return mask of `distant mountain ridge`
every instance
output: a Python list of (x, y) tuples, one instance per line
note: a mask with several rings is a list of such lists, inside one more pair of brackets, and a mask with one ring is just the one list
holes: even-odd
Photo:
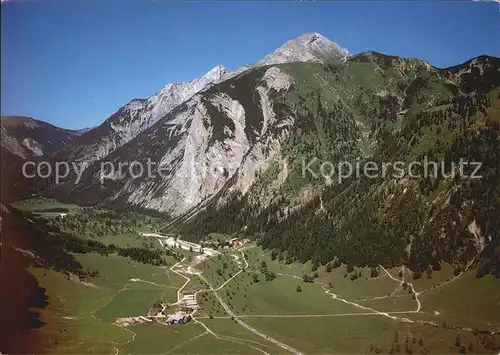
[[(90, 163), (103, 158), (116, 149), (134, 138), (141, 132), (153, 125), (164, 116), (197, 93), (205, 90), (215, 84), (231, 78), (249, 69), (274, 64), (298, 62), (322, 62), (325, 58), (340, 62), (344, 62), (350, 53), (320, 34), (315, 32), (302, 35), (295, 39), (288, 41), (279, 48), (254, 64), (239, 68), (233, 72), (229, 72), (223, 65), (217, 65), (202, 76), (187, 82), (177, 83), (169, 83), (157, 93), (147, 99), (134, 99), (119, 109), (99, 126), (86, 128), (79, 130), (68, 130), (56, 127), (47, 122), (46, 127), (54, 127), (55, 136), (46, 130), (43, 134), (52, 138), (43, 144), (43, 139), (37, 140), (19, 133), (20, 140), (2, 129), (2, 137), (5, 137), (5, 147), (20, 157), (50, 155), (67, 144), (56, 156), (70, 158), (75, 161)], [(27, 128), (42, 127), (44, 123), (37, 120), (25, 118)]]
[[(303, 122), (297, 116), (305, 103), (299, 100), (312, 100), (301, 96), (301, 90), (311, 90), (310, 85), (317, 85), (323, 64), (314, 62), (314, 71), (310, 66), (299, 62), (252, 68), (199, 92), (122, 146), (115, 149), (106, 156), (106, 161), (113, 163), (137, 161), (145, 163), (148, 157), (168, 169), (163, 176), (141, 177), (137, 179), (113, 177), (104, 187), (100, 183), (100, 165), (98, 160), (89, 164), (81, 186), (71, 186), (70, 199), (79, 199), (84, 204), (105, 203), (131, 204), (167, 212), (175, 216), (180, 216), (217, 195), (223, 188), (247, 194), (262, 173), (269, 168), (270, 161), (278, 159), (287, 140), (294, 136), (295, 125)], [(374, 107), (388, 105), (392, 115), (404, 115), (408, 109), (434, 105), (439, 98), (451, 98), (460, 92), (460, 85), (468, 85), (471, 69), (456, 72), (454, 68), (439, 70), (420, 60), (390, 57), (371, 52), (351, 57), (338, 69), (347, 73), (322, 85), (334, 85), (328, 88), (329, 95), (341, 101), (358, 127), (351, 139), (365, 141), (366, 147), (377, 143), (367, 124), (373, 120), (371, 113)], [(433, 85), (442, 86), (443, 93), (426, 92), (427, 79)], [(318, 77), (305, 80), (297, 76), (301, 70)], [(496, 62), (484, 57), (472, 69)], [(477, 90), (484, 77), (484, 73), (472, 79)], [(393, 71), (391, 82), (384, 83), (387, 70)], [(356, 154), (370, 155), (370, 149), (365, 148)], [(54, 194), (66, 190), (60, 187), (52, 189)], [(295, 103), (289, 102), (289, 96), (298, 96)], [(81, 191), (86, 191), (88, 198), (79, 195)], [(68, 147), (57, 152), (57, 157)], [(369, 70), (366, 76), (361, 70)], [(221, 173), (213, 174), (214, 169)]]
[(49, 155), (53, 152), (72, 141), (80, 132), (72, 130), (57, 127), (49, 123), (29, 117), (19, 116), (1, 116), (1, 147), (20, 157), (25, 158), (35, 156)]
[(90, 164), (97, 160), (102, 159), (119, 147), (125, 144), (166, 116), (170, 112), (196, 94), (204, 91), (216, 84), (229, 79), (245, 71), (256, 67), (279, 63), (289, 63), (299, 61), (308, 61), (321, 62), (326, 55), (331, 59), (341, 62), (348, 56), (347, 51), (318, 33), (313, 33), (300, 36), (294, 40), (288, 42), (255, 64), (239, 68), (233, 72), (229, 72), (223, 65), (217, 65), (199, 78), (184, 83), (169, 83), (156, 94), (147, 99), (134, 99), (121, 108), (106, 120), (98, 127), (88, 132), (68, 146), (63, 149), (58, 156), (68, 156), (73, 160)]
[(84, 133), (68, 145), (56, 153), (56, 157), (68, 158), (73, 161), (90, 164), (95, 161), (105, 157), (119, 147), (125, 144), (134, 138), (141, 132), (150, 127), (169, 112), (196, 93), (203, 90), (221, 80), (227, 71), (223, 66), (216, 66), (201, 77), (188, 82), (180, 83), (169, 83), (156, 94), (147, 99), (134, 99), (117, 111), (100, 125)]
[[(6, 141), (15, 155), (21, 151), (20, 158), (30, 155), (50, 157), (50, 161), (71, 161), (79, 164), (85, 169), (95, 162), (105, 158), (115, 150), (133, 140), (142, 132), (152, 127), (155, 123), (164, 118), (172, 111), (181, 109), (181, 106), (195, 95), (204, 91), (217, 84), (231, 79), (249, 70), (274, 63), (281, 63), (301, 61), (323, 62), (326, 54), (331, 55), (329, 59), (339, 63), (344, 61), (348, 52), (318, 33), (308, 33), (288, 42), (255, 64), (241, 67), (231, 73), (221, 65), (217, 65), (199, 78), (184, 83), (169, 83), (156, 94), (146, 99), (134, 99), (119, 109), (99, 126), (75, 131), (60, 129), (63, 133), (67, 131), (69, 138), (61, 140), (60, 144), (55, 144), (53, 149), (40, 150), (37, 144), (32, 144), (31, 149), (24, 147), (31, 141), (21, 142), (13, 137), (9, 137)], [(14, 161), (20, 166), (21, 162), (14, 158), (7, 157), (3, 160)], [(172, 137), (171, 129), (167, 136)], [(29, 153), (23, 153), (27, 148)]]

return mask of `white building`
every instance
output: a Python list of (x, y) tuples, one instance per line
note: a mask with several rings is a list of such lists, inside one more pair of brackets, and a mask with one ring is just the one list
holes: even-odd
[(186, 294), (183, 294), (182, 299), (183, 303), (187, 306), (186, 307), (193, 309), (198, 307), (195, 293), (185, 293)]

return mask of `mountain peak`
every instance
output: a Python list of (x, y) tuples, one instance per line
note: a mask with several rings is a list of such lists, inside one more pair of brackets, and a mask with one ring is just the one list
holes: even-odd
[(313, 32), (309, 33), (306, 33), (301, 35), (294, 40), (306, 44), (310, 44), (315, 41), (319, 40), (320, 41), (326, 41), (331, 42), (330, 40), (321, 34), (317, 32)]
[(203, 75), (190, 81), (169, 83), (160, 90), (160, 93), (170, 92), (173, 90), (177, 90), (182, 87), (188, 87), (193, 86), (197, 87), (197, 92), (203, 88), (207, 85), (221, 81), (228, 71), (224, 66), (219, 64), (215, 66)]
[(218, 75), (223, 74), (227, 72), (227, 70), (222, 64), (218, 64), (207, 72), (204, 76), (211, 75), (213, 74)]
[(224, 76), (228, 71), (224, 66), (219, 64), (220, 65), (217, 65), (210, 70), (204, 75), (202, 76), (205, 78), (214, 78), (217, 80), (218, 80)]
[(265, 65), (295, 62), (306, 62), (310, 61), (315, 62), (344, 62), (349, 55), (347, 50), (339, 46), (337, 43), (330, 40), (318, 32), (310, 32), (302, 35), (285, 43), (275, 51), (266, 56), (257, 63), (260, 65)]
[(131, 140), (141, 132), (154, 124), (159, 120), (165, 116), (176, 107), (196, 94), (225, 79), (228, 70), (223, 65), (217, 65), (202, 76), (189, 81), (169, 83), (165, 86), (157, 93), (146, 99), (135, 99), (130, 102), (119, 110), (110, 119), (112, 130), (116, 133), (117, 137), (112, 137), (107, 140), (112, 141), (111, 148), (101, 148), (102, 154), (98, 156), (91, 156), (91, 159), (99, 159), (108, 154), (117, 147), (122, 145)]

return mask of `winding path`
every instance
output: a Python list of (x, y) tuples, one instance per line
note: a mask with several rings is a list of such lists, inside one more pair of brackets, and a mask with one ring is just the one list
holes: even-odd
[(296, 349), (273, 338), (268, 336), (244, 322), (236, 315), (220, 296), (217, 291), (217, 290), (213, 288), (207, 279), (200, 274), (198, 276), (207, 283), (210, 287), (210, 291), (213, 291), (214, 295), (228, 315), (233, 319), (239, 324), (248, 330), (255, 334), (284, 349), (294, 354), (298, 355), (302, 355), (303, 353)]
[[(421, 308), (421, 303), (418, 297), (420, 294), (420, 292), (416, 292), (412, 283), (410, 283), (404, 280), (404, 276), (400, 279), (398, 279), (393, 276), (381, 265), (380, 266), (385, 273), (392, 279), (398, 282), (400, 282), (400, 286), (401, 286), (406, 282), (407, 285), (410, 286), (412, 291), (415, 296), (415, 300), (417, 303), (417, 309), (412, 313), (416, 313), (420, 312)], [(402, 268), (402, 274), (404, 275), (404, 265)]]
[[(311, 317), (329, 317), (354, 316), (371, 316), (375, 315), (382, 316), (398, 321), (410, 323), (416, 323), (416, 321), (397, 315), (416, 313), (420, 312), (421, 308), (421, 303), (418, 297), (420, 293), (416, 292), (412, 284), (403, 279), (398, 279), (393, 276), (381, 265), (382, 270), (392, 279), (399, 283), (393, 293), (397, 291), (405, 282), (411, 289), (417, 303), (417, 307), (415, 310), (390, 312), (383, 312), (340, 297), (331, 291), (325, 283), (318, 282), (326, 293), (334, 299), (366, 311), (367, 312), (338, 314), (308, 315), (242, 315), (238, 316), (226, 303), (217, 291), (221, 290), (224, 287), (244, 270), (249, 267), (248, 261), (246, 259), (244, 253), (240, 250), (245, 267), (242, 267), (238, 256), (233, 255), (240, 267), (239, 271), (217, 288), (214, 288), (210, 282), (198, 271), (193, 268), (196, 264), (190, 266), (182, 272), (189, 274), (195, 274), (207, 284), (210, 288), (197, 291), (196, 294), (200, 292), (213, 292), (216, 298), (230, 318), (251, 332), (288, 351), (294, 354), (302, 354), (300, 351), (265, 334), (244, 322), (241, 318), (261, 317), (264, 318), (288, 318)], [(182, 263), (182, 260), (170, 269), (187, 280), (178, 293), (186, 286), (191, 279), (173, 268)], [(193, 317), (195, 321), (201, 324), (210, 332), (208, 327), (198, 320)], [(299, 279), (301, 278), (294, 275), (280, 274), (280, 275), (292, 277)], [(178, 295), (178, 302), (181, 300)]]
[[(232, 280), (242, 272), (243, 272), (244, 268), (241, 268), (237, 273), (227, 280), (220, 286), (218, 288), (214, 289), (210, 282), (203, 276), (201, 272), (197, 271), (193, 268), (197, 263), (196, 261), (190, 265), (184, 270), (175, 270), (187, 259), (185, 258), (172, 266), (169, 270), (186, 279), (186, 281), (177, 292), (177, 300), (176, 304), (180, 304), (181, 300), (181, 292), (191, 280), (191, 278), (183, 274), (196, 275), (206, 283), (210, 288), (206, 290), (200, 290), (195, 293), (211, 291), (213, 292), (216, 298), (228, 315), (239, 324), (251, 332), (284, 349), (296, 355), (303, 355), (303, 353), (290, 346), (279, 341), (263, 333), (244, 322), (236, 315), (220, 296), (217, 291), (223, 288), (226, 284)], [(221, 336), (212, 331), (207, 325), (197, 319), (194, 315), (196, 313), (196, 309), (192, 314), (192, 319), (197, 323), (204, 327), (207, 333), (209, 333), (219, 339), (224, 339), (238, 343), (242, 342), (222, 336)], [(240, 252), (245, 263), (245, 269), (249, 265), (242, 251)], [(251, 347), (264, 354), (269, 354), (261, 349), (254, 346)], [(202, 262), (201, 258), (198, 262)], [(239, 258), (235, 256), (237, 260)], [(249, 346), (249, 344), (244, 344)]]
[[(357, 300), (351, 300), (345, 299), (334, 293), (326, 283), (316, 281), (323, 289), (325, 293), (335, 300), (363, 310), (359, 312), (326, 314), (236, 314), (228, 305), (218, 292), (250, 266), (242, 250), (240, 249), (241, 258), (237, 255), (231, 254), (240, 269), (222, 284), (216, 288), (203, 276), (202, 272), (195, 268), (199, 263), (220, 253), (216, 251), (196, 257), (187, 264), (183, 264), (187, 258), (183, 259), (170, 267), (170, 271), (185, 279), (184, 283), (177, 291), (177, 302), (172, 305), (180, 304), (182, 300), (181, 293), (191, 280), (190, 275), (197, 275), (209, 288), (196, 291), (195, 295), (202, 292), (213, 292), (217, 301), (222, 307), (227, 315), (213, 317), (202, 316), (196, 317), (196, 308), (191, 315), (193, 320), (204, 328), (205, 332), (196, 336), (177, 346), (177, 347), (205, 335), (210, 334), (217, 338), (246, 345), (266, 355), (270, 355), (260, 347), (271, 348), (269, 344), (263, 344), (257, 341), (218, 334), (211, 330), (201, 319), (213, 318), (218, 319), (231, 319), (249, 331), (275, 345), (295, 355), (304, 354), (291, 346), (269, 336), (243, 321), (244, 318), (298, 318), (360, 316), (381, 316), (402, 322), (435, 325), (430, 322), (414, 320), (407, 318), (401, 315), (421, 313), (422, 305), (419, 296), (427, 290), (416, 291), (412, 283), (406, 281), (404, 275), (405, 267), (401, 266), (403, 275), (400, 279), (395, 277), (381, 265), (379, 266), (387, 276), (398, 283), (394, 290), (387, 295)], [(380, 311), (356, 302), (360, 302), (381, 299), (393, 296), (405, 285), (409, 287), (416, 303), (416, 309), (403, 311)], [(279, 275), (302, 279), (295, 275), (276, 273)], [(160, 286), (152, 282), (138, 279), (132, 279), (128, 281), (142, 281)], [(462, 273), (444, 283), (445, 284), (455, 281)], [(162, 240), (158, 238), (159, 243), (163, 246)], [(161, 237), (154, 233), (153, 237)], [(134, 340), (135, 335), (127, 343)], [(115, 347), (117, 354), (120, 350)], [(189, 243), (190, 247), (195, 244)]]

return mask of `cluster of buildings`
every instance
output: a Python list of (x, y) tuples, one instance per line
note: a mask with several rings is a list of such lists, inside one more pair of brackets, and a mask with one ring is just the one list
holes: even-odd
[(150, 323), (156, 321), (164, 321), (166, 324), (171, 325), (180, 324), (184, 324), (190, 321), (193, 317), (188, 313), (182, 312), (178, 312), (170, 316), (166, 316), (162, 314), (158, 314), (154, 316), (142, 316), (134, 317), (118, 318), (115, 323), (122, 326), (126, 326), (146, 323)]
[(182, 293), (182, 297), (180, 301), (181, 311), (174, 314), (167, 316), (166, 323), (170, 325), (177, 324), (184, 324), (190, 321), (192, 318), (191, 314), (195, 312), (198, 308), (198, 304), (196, 298), (196, 293), (193, 291), (187, 291)]
[(233, 237), (235, 238), (227, 239), (221, 238), (204, 240), (199, 243), (203, 246), (205, 252), (209, 248), (214, 251), (221, 249), (227, 250), (225, 249), (235, 248), (244, 245), (250, 241), (249, 239), (245, 239), (240, 237)]
[(197, 301), (196, 298), (196, 294), (193, 292), (186, 292), (184, 293), (183, 293), (181, 302), (183, 303), (184, 308), (188, 309), (192, 311), (196, 310), (198, 307)]
[(166, 323), (170, 325), (179, 324), (184, 324), (190, 321), (191, 319), (191, 315), (186, 313), (180, 312), (176, 313), (176, 314), (168, 316)]
[(146, 316), (132, 317), (120, 319), (117, 319), (116, 323), (125, 326), (132, 324), (151, 322), (155, 321), (165, 323), (170, 325), (179, 324), (184, 324), (188, 322), (192, 319), (192, 314), (197, 310), (198, 306), (196, 298), (196, 293), (193, 291), (187, 291), (182, 294), (179, 306), (181, 310), (168, 316), (165, 311), (168, 306), (160, 301), (155, 301)]
[[(174, 305), (178, 306), (180, 310), (173, 314), (167, 315), (166, 310), (169, 306), (158, 300), (155, 301), (146, 316), (124, 318), (117, 320), (117, 323), (126, 326), (130, 324), (134, 324), (157, 321), (171, 325), (178, 324), (184, 324), (188, 322), (192, 319), (192, 315), (197, 311), (198, 307), (195, 290), (187, 290), (182, 293), (181, 298)], [(222, 245), (214, 243), (213, 241), (203, 243), (203, 245), (193, 243), (176, 238), (152, 233), (147, 234), (143, 233), (144, 236), (151, 236), (156, 237), (162, 246), (169, 248), (179, 248), (202, 253), (194, 258), (200, 258), (215, 255), (219, 253), (216, 249), (223, 248), (223, 249), (234, 248), (244, 245), (250, 240), (236, 237), (229, 240), (224, 240)], [(219, 239), (218, 243), (222, 243)]]

